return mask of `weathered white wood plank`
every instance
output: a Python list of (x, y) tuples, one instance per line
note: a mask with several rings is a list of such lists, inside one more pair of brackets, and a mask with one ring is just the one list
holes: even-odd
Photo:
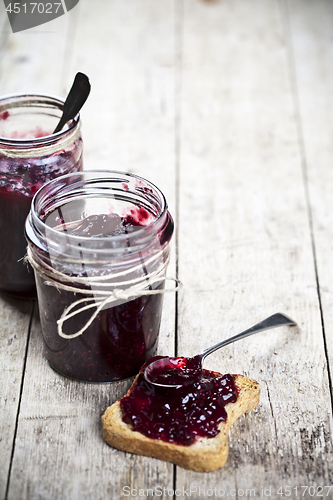
[(295, 88), (298, 93), (299, 100), (300, 135), (303, 142), (303, 157), (305, 173), (308, 183), (308, 191), (317, 267), (325, 333), (331, 377), (333, 379), (333, 340), (332, 336), (333, 320), (333, 299), (332, 295), (333, 269), (333, 229), (332, 203), (333, 181), (332, 159), (333, 151), (333, 98), (332, 94), (333, 76), (332, 60), (333, 56), (333, 3), (321, 0), (317, 2), (291, 0), (289, 4), (289, 8), (291, 31), (291, 40), (295, 64)]
[(39, 320), (36, 316), (33, 326), (26, 371), (26, 382), (24, 386), (8, 499), (61, 499), (120, 498), (124, 486), (144, 481), (142, 475), (147, 475), (145, 481), (164, 484), (169, 475), (169, 465), (129, 455), (122, 457), (119, 452), (107, 446), (102, 438), (100, 418), (105, 408), (125, 393), (131, 381), (112, 384), (81, 384), (63, 377), (54, 372), (42, 356), (42, 344)]
[[(0, 22), (4, 29), (0, 36), (0, 94), (33, 92), (38, 93), (64, 94), (63, 68), (66, 64), (65, 51), (69, 49), (72, 38), (70, 34), (66, 36), (70, 26), (74, 28), (75, 18), (74, 14), (69, 14), (52, 22), (34, 29), (19, 33), (12, 33), (1, 1), (0, 14)], [(17, 415), (20, 403), (21, 382), (24, 378), (24, 367), (28, 332), (33, 303), (27, 302), (14, 301), (7, 297), (1, 297), (0, 310), (0, 330), (1, 346), (0, 353), (2, 370), (1, 397), (1, 414), (0, 421), (1, 433), (0, 468), (1, 472), (0, 485), (0, 499), (4, 498), (11, 458)]]
[[(146, 0), (139, 5), (134, 1), (93, 2), (81, 0), (79, 20), (69, 73), (86, 72), (91, 79), (92, 91), (82, 113), (85, 148), (85, 169), (94, 168), (126, 170), (150, 179), (163, 190), (169, 203), (171, 212), (175, 214), (174, 58), (174, 16), (172, 3)], [(37, 317), (33, 325), (13, 463), (8, 500), (48, 498), (54, 500), (61, 499), (122, 498), (125, 485), (133, 488), (170, 487), (173, 483), (173, 465), (120, 452), (108, 446), (102, 439), (100, 418), (106, 407), (124, 394), (130, 382), (103, 385), (83, 384), (62, 378), (50, 369), (42, 356), (39, 325)], [(165, 304), (159, 346), (160, 352), (174, 354), (175, 300), (173, 294), (165, 295)], [(175, 252), (169, 274), (175, 274)], [(164, 43), (155, 43), (160, 38)]]
[(194, 354), (223, 338), (230, 336), (279, 310), (288, 314), (298, 322), (299, 330), (285, 328), (260, 334), (233, 345), (208, 358), (205, 366), (226, 372), (243, 373), (258, 380), (262, 386), (261, 407), (235, 424), (230, 436), (232, 447), (227, 465), (221, 472), (205, 475), (177, 471), (177, 487), (199, 486), (204, 490), (222, 485), (224, 490), (254, 488), (258, 496), (262, 486), (272, 489), (274, 498), (279, 486), (329, 484), (332, 465), (332, 427), (331, 406), (307, 210), (302, 171), (302, 156), (295, 116), (295, 97), (292, 92), (285, 14), (278, 1), (257, 0), (252, 2), (185, 2), (184, 18), (182, 116), (179, 229), (179, 273), (187, 285), (181, 293), (178, 340), (179, 354)]
[(91, 94), (84, 109), (85, 169), (112, 169), (125, 170), (148, 178), (156, 183), (164, 192), (174, 213), (174, 45), (173, 2), (153, 2), (149, 1), (124, 3), (120, 1), (105, 2), (100, 0), (94, 3), (93, 11), (90, 3), (86, 0), (81, 2), (80, 27), (77, 34), (72, 67), (73, 73), (79, 70), (84, 71), (90, 76), (92, 87)]
[[(159, 187), (166, 197), (170, 212), (175, 220), (177, 211), (176, 198), (175, 136), (175, 55), (176, 51), (174, 34), (175, 16), (173, 2), (145, 0), (139, 4), (134, 1), (125, 4), (119, 0), (106, 3), (102, 0), (95, 2), (93, 11), (88, 0), (81, 0), (79, 25), (75, 40), (75, 48), (72, 57), (71, 73), (84, 70), (91, 79), (92, 91), (82, 113), (84, 142), (85, 146), (84, 170), (108, 169), (126, 171), (148, 179)], [(175, 321), (174, 298), (173, 294), (165, 294), (164, 321), (161, 329), (160, 353), (174, 353), (174, 327)], [(175, 276), (176, 242), (174, 237), (172, 257), (167, 275)]]
[(74, 76), (65, 74), (71, 59), (73, 48), (76, 20), (78, 14), (75, 7), (69, 13), (43, 25), (24, 31), (16, 33), (11, 32), (7, 35), (3, 50), (4, 54), (0, 74), (0, 94), (15, 93), (32, 93), (53, 94), (65, 96), (69, 89)]
[(7, 15), (5, 11), (5, 7), (3, 3), (1, 3), (0, 6), (0, 75), (2, 71), (2, 60), (4, 56), (4, 47), (6, 43), (8, 37), (11, 31)]
[[(126, 4), (118, 0), (108, 3), (97, 1), (95, 7), (99, 15), (94, 23), (90, 22), (88, 12), (91, 8), (90, 2), (81, 2), (80, 30), (76, 39), (76, 52), (73, 57), (73, 72), (81, 69), (91, 76), (92, 92), (85, 106), (84, 127), (85, 155), (85, 169), (112, 169), (126, 171), (145, 177), (155, 183), (165, 193), (172, 215), (176, 217), (175, 179), (174, 90), (175, 52), (173, 3), (148, 0), (140, 3), (130, 2)], [(159, 485), (167, 487), (173, 484), (173, 466), (118, 452), (107, 447), (105, 451), (106, 461), (115, 457), (124, 474), (114, 478), (113, 486), (108, 486), (115, 496), (120, 494), (124, 486), (144, 490)], [(159, 353), (174, 353), (175, 303), (173, 294), (164, 297), (164, 306), (159, 345)], [(175, 276), (175, 251), (167, 274)], [(100, 481), (103, 485), (107, 480), (107, 471), (100, 469)], [(108, 406), (107, 402), (100, 406), (102, 412)], [(95, 454), (93, 442), (91, 453)]]
[[(192, 498), (201, 498), (209, 489), (240, 490), (254, 488), (258, 497), (262, 487), (271, 489), (273, 499), (278, 487), (328, 484), (332, 479), (331, 409), (308, 212), (302, 162), (306, 158), (318, 266), (326, 331), (330, 333), (330, 265), (329, 160), (331, 151), (330, 98), (323, 98), (331, 78), (327, 62), (330, 56), (330, 3), (290, 1), (292, 45), (288, 36), (288, 12), (279, 0), (229, 1), (217, 2), (185, 1), (183, 16), (179, 2), (175, 8), (168, 2), (93, 2), (81, 0), (79, 9), (71, 11), (80, 16), (77, 31), (69, 29), (67, 42), (55, 42), (66, 27), (47, 37), (57, 49), (50, 76), (32, 68), (46, 66), (52, 52), (36, 43), (42, 38), (37, 32), (29, 42), (40, 55), (12, 68), (16, 57), (24, 57), (27, 36), (5, 53), (4, 64), (11, 72), (0, 81), (0, 92), (20, 91), (18, 74), (26, 77), (33, 90), (65, 94), (76, 71), (87, 71), (94, 89), (82, 113), (86, 157), (85, 168), (112, 168), (131, 171), (154, 181), (165, 192), (173, 215), (177, 210), (175, 165), (180, 161), (179, 239), (180, 275), (186, 285), (180, 296), (178, 353), (190, 354), (243, 329), (279, 309), (300, 322), (298, 331), (286, 328), (259, 334), (209, 357), (206, 367), (244, 374), (259, 379), (262, 389), (261, 406), (236, 424), (230, 434), (231, 453), (226, 468), (214, 474), (196, 474), (177, 469), (176, 485), (180, 490), (192, 487)], [(35, 316), (29, 347), (8, 499), (119, 498), (124, 496), (124, 487), (173, 489), (172, 465), (123, 453), (106, 446), (101, 437), (100, 417), (106, 407), (122, 395), (129, 383), (100, 385), (80, 384), (60, 377), (51, 370), (43, 358), (38, 320)], [(174, 298), (167, 295), (161, 332), (160, 353), (172, 353), (174, 344)], [(20, 377), (25, 350), (22, 340), (19, 351), (0, 351), (5, 363), (14, 356), (13, 366)], [(10, 310), (9, 330), (19, 324), (27, 329), (29, 314)], [(299, 97), (305, 149), (301, 147), (296, 98)], [(295, 57), (297, 87), (293, 83), (292, 46)], [(11, 405), (10, 420), (16, 420), (17, 401)], [(3, 454), (5, 481), (10, 455)], [(5, 432), (8, 447), (14, 434), (12, 428)], [(175, 81), (175, 59), (183, 66)], [(182, 135), (175, 137), (175, 122), (182, 125)], [(318, 157), (323, 183), (316, 177)], [(180, 158), (175, 157), (175, 145), (180, 149)], [(312, 93), (320, 80), (320, 93)], [(7, 342), (6, 328), (0, 332)], [(170, 274), (174, 274), (175, 255)], [(75, 51), (67, 49), (75, 42)]]
[(29, 330), (30, 319), (32, 312), (33, 303), (26, 301), (20, 301), (1, 295), (0, 298), (0, 363), (1, 369), (0, 412), (0, 498), (4, 499), (6, 490), (8, 474), (10, 466), (12, 450), (16, 425), (17, 413), (20, 402), (20, 395), (23, 371), (24, 367)]

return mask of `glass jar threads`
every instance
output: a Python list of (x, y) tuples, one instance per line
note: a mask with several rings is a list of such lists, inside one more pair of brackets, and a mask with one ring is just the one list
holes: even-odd
[(58, 133), (52, 134), (62, 114), (63, 101), (56, 97), (37, 95), (13, 95), (0, 97), (0, 232), (1, 236), (0, 255), (0, 290), (25, 298), (36, 297), (36, 291), (33, 272), (23, 261), (26, 251), (26, 242), (24, 236), (24, 223), (29, 212), (33, 196), (44, 183), (56, 177), (82, 169), (82, 154), (83, 146), (80, 130), (80, 120), (78, 115)]
[(108, 382), (127, 378), (137, 373), (144, 362), (155, 354), (161, 318), (166, 269), (169, 261), (171, 239), (174, 225), (163, 194), (158, 188), (145, 179), (129, 174), (111, 171), (84, 171), (79, 173), (66, 175), (45, 184), (34, 197), (30, 213), (26, 223), (26, 234), (28, 242), (28, 258), (35, 271), (42, 329), (46, 356), (51, 366), (60, 373), (73, 379), (96, 382)]

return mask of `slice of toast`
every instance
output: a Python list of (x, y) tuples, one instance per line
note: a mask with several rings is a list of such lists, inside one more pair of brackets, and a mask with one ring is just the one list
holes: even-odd
[[(259, 383), (254, 380), (241, 375), (233, 375), (238, 392), (238, 397), (236, 402), (225, 406), (228, 416), (226, 421), (220, 423), (218, 427), (220, 432), (214, 437), (210, 438), (204, 437), (196, 437), (195, 442), (188, 446), (166, 442), (158, 439), (153, 439), (145, 436), (139, 432), (132, 430), (131, 426), (124, 422), (120, 400), (115, 403), (107, 409), (102, 417), (103, 437), (108, 444), (120, 450), (156, 458), (173, 463), (187, 469), (200, 472), (209, 472), (223, 467), (227, 461), (228, 453), (228, 431), (237, 418), (255, 408), (259, 402), (260, 388)], [(130, 393), (136, 382), (137, 377), (133, 383), (126, 396)]]

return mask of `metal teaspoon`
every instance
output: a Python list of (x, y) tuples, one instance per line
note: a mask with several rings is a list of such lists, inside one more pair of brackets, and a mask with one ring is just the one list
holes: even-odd
[(256, 333), (262, 331), (285, 325), (297, 326), (294, 321), (281, 313), (276, 313), (243, 332), (236, 335), (228, 339), (218, 343), (199, 354), (191, 358), (181, 357), (166, 357), (153, 361), (147, 365), (144, 371), (144, 376), (147, 382), (157, 387), (170, 388), (179, 388), (185, 385), (191, 384), (199, 380), (202, 375), (202, 363), (205, 357), (222, 347)]

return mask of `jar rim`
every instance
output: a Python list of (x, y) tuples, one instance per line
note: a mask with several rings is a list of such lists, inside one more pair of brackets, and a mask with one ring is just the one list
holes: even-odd
[[(77, 127), (80, 121), (80, 113), (78, 113), (65, 128), (56, 133), (54, 133), (40, 137), (34, 138), (12, 138), (0, 135), (0, 143), (6, 147), (21, 148), (28, 148), (32, 145), (37, 146), (44, 146), (65, 137)], [(18, 108), (20, 102), (24, 103), (25, 102), (37, 103), (45, 101), (47, 103), (54, 105), (51, 107), (57, 108), (62, 112), (65, 100), (63, 98), (57, 95), (51, 94), (37, 94), (29, 93), (19, 94), (14, 93), (10, 94), (5, 94), (0, 96), (0, 113), (4, 112), (12, 108)], [(9, 106), (5, 106), (13, 100), (14, 102)]]
[[(32, 200), (30, 213), (27, 219), (26, 225), (26, 234), (31, 241), (31, 231), (27, 231), (33, 225), (37, 230), (39, 236), (45, 235), (47, 229), (48, 238), (54, 236), (55, 240), (63, 238), (73, 243), (82, 242), (89, 244), (90, 249), (94, 248), (97, 251), (108, 251), (115, 252), (124, 251), (124, 246), (120, 248), (113, 247), (112, 243), (130, 241), (132, 245), (127, 249), (135, 251), (140, 242), (145, 244), (148, 237), (162, 229), (167, 221), (167, 216), (171, 217), (168, 211), (168, 207), (165, 196), (162, 192), (155, 184), (140, 176), (134, 174), (116, 170), (84, 170), (80, 172), (70, 173), (59, 177), (47, 182), (37, 191)], [(94, 237), (80, 236), (61, 232), (47, 225), (41, 218), (39, 214), (41, 206), (38, 210), (37, 205), (43, 195), (57, 183), (63, 183), (71, 177), (81, 177), (81, 183), (83, 186), (85, 175), (88, 182), (96, 182), (106, 180), (110, 181), (113, 176), (119, 176), (117, 183), (127, 179), (145, 183), (152, 188), (158, 194), (160, 205), (158, 213), (150, 223), (141, 227), (132, 233), (113, 236), (102, 236)], [(111, 247), (100, 249), (100, 245), (106, 244), (106, 242), (111, 243)], [(67, 194), (70, 194), (70, 189), (73, 184), (69, 185), (64, 184), (62, 185), (68, 187)], [(59, 208), (64, 204), (59, 203)], [(106, 175), (110, 178), (101, 177)], [(120, 179), (121, 175), (125, 179)], [(56, 209), (56, 207), (51, 208)]]

